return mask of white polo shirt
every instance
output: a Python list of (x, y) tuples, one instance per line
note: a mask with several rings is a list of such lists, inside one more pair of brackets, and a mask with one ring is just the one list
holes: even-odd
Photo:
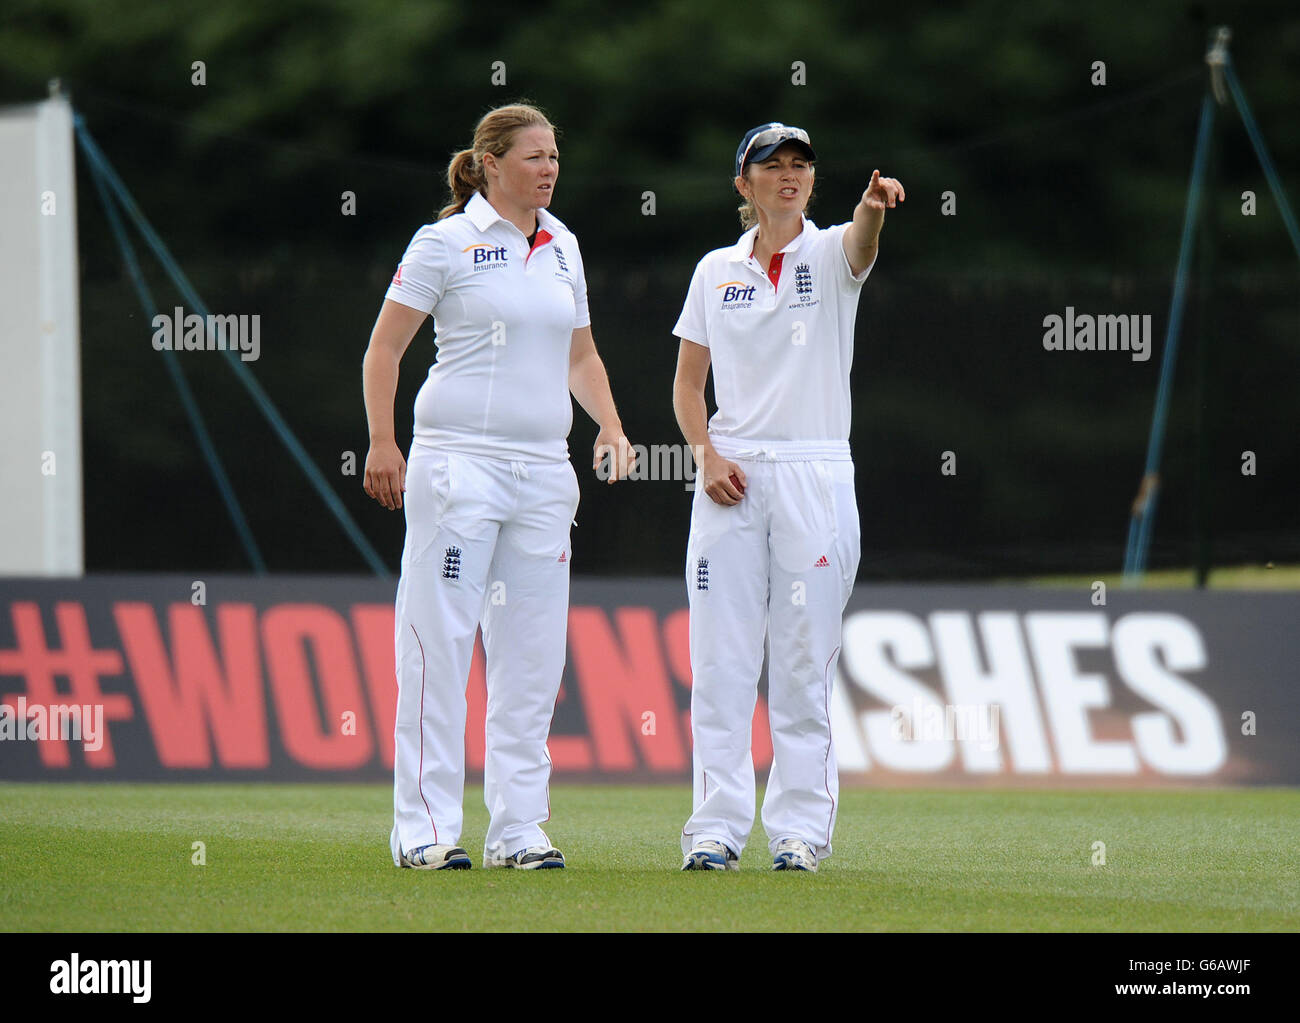
[(590, 324), (584, 270), (577, 238), (545, 209), (537, 209), (538, 233), (531, 253), (526, 237), (477, 192), (462, 213), (419, 228), (407, 249), (385, 297), (434, 316), (436, 358), (415, 400), (414, 443), (425, 446), (508, 460), (556, 462), (568, 459), (567, 437), (573, 422), (568, 380), (572, 331)]
[(782, 264), (776, 287), (751, 253), (758, 227), (746, 231), (735, 245), (711, 251), (697, 265), (674, 335), (709, 348), (717, 410), (708, 425), (710, 435), (744, 441), (848, 441), (851, 419), (849, 376), (853, 354), (854, 328), (860, 289), (875, 262), (855, 277), (842, 246), (848, 222), (822, 230), (805, 217), (802, 232), (782, 250)]

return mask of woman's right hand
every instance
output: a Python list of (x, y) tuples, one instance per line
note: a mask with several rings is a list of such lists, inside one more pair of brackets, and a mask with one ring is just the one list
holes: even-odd
[(746, 486), (746, 478), (742, 469), (734, 462), (726, 459), (714, 452), (705, 455), (701, 463), (697, 486), (702, 485), (707, 495), (716, 503), (726, 506), (733, 506), (743, 498)]
[(372, 441), (366, 460), (364, 472), (364, 491), (390, 511), (402, 508), (402, 495), (405, 489), (406, 463), (395, 440)]

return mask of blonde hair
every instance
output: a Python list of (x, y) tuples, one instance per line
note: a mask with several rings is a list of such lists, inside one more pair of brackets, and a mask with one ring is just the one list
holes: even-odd
[(751, 198), (744, 198), (742, 203), (737, 208), (741, 224), (743, 230), (747, 230), (754, 226), (758, 221), (757, 211)]
[(499, 158), (505, 155), (513, 145), (516, 136), (521, 130), (536, 126), (544, 127), (557, 134), (557, 130), (542, 111), (526, 102), (495, 108), (483, 116), (476, 125), (471, 147), (457, 152), (451, 160), (447, 169), (447, 179), (452, 201), (438, 213), (439, 220), (462, 212), (475, 192), (486, 195), (487, 182), (483, 165), (483, 156), (489, 153)]

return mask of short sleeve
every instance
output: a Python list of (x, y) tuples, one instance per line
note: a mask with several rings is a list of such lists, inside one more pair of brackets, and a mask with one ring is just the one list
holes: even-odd
[(705, 347), (709, 347), (707, 316), (707, 305), (704, 280), (705, 276), (703, 259), (695, 269), (682, 311), (672, 332), (675, 337), (687, 340)]
[(433, 225), (425, 225), (415, 233), (404, 254), (385, 297), (399, 303), (426, 313), (432, 313), (442, 297), (449, 269), (446, 246), (441, 232), (435, 230)]
[(833, 247), (833, 252), (826, 253), (826, 258), (833, 259), (837, 268), (835, 276), (842, 291), (856, 293), (872, 271), (878, 256), (878, 248), (876, 258), (859, 274), (855, 275), (852, 271), (844, 245), (844, 236), (850, 226), (848, 222), (828, 228), (825, 232), (828, 241)]
[(575, 264), (573, 287), (575, 307), (573, 329), (577, 329), (590, 326), (591, 320), (589, 311), (587, 287), (585, 276), (585, 268), (577, 238), (572, 237), (572, 247)]

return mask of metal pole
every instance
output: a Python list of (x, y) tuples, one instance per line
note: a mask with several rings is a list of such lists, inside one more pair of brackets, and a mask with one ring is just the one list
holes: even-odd
[[(1212, 476), (1210, 451), (1213, 415), (1209, 388), (1211, 349), (1216, 324), (1214, 320), (1216, 195), (1218, 188), (1218, 131), (1213, 125), (1207, 145), (1205, 200), (1199, 210), (1199, 325), (1197, 337), (1195, 392), (1195, 495), (1193, 520), (1196, 587), (1204, 589), (1207, 583), (1212, 561), (1212, 489), (1208, 482)], [(1209, 88), (1219, 106), (1227, 106), (1228, 95), (1224, 80), (1224, 70), (1229, 60), (1228, 48), (1232, 33), (1225, 25), (1214, 30), (1211, 48), (1206, 57), (1210, 70)]]
[(1123, 581), (1125, 586), (1135, 586), (1144, 572), (1159, 493), (1159, 474), (1175, 364), (1185, 305), (1190, 263), (1200, 206), (1208, 144), (1214, 121), (1214, 103), (1208, 92), (1202, 103), (1178, 259), (1155, 404), (1150, 429), (1144, 474), (1132, 506), (1125, 556)]

